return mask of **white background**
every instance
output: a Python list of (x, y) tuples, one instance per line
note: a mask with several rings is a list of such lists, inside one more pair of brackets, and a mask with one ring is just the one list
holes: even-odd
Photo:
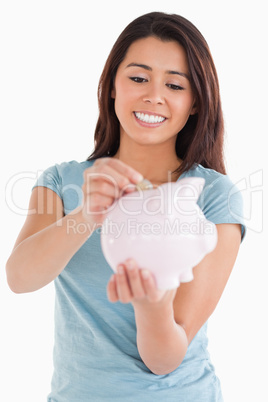
[[(136, 17), (149, 11), (162, 11), (180, 14), (191, 20), (201, 31), (209, 43), (219, 75), (226, 126), (226, 156), (228, 172), (232, 180), (240, 185), (245, 201), (245, 213), (248, 226), (247, 236), (241, 247), (238, 259), (225, 291), (209, 323), (209, 348), (216, 371), (221, 380), (225, 402), (268, 402), (267, 379), (267, 326), (267, 220), (265, 225), (262, 204), (266, 199), (264, 182), (267, 176), (264, 163), (267, 132), (267, 39), (268, 35), (265, 2), (259, 0), (253, 1), (175, 1), (165, 2), (146, 0), (132, 2), (112, 1), (16, 1), (1, 1), (0, 12), (0, 86), (1, 174), (1, 196), (0, 311), (1, 317), (0, 345), (1, 399), (5, 402), (44, 402), (50, 389), (52, 370), (54, 288), (52, 284), (34, 293), (15, 295), (6, 287), (5, 264), (25, 217), (19, 211), (27, 209), (32, 185), (40, 171), (53, 164), (74, 159), (80, 161), (86, 159), (93, 149), (93, 134), (97, 117), (97, 83), (107, 56), (115, 40), (125, 26)], [(5, 187), (8, 193), (5, 202)]]

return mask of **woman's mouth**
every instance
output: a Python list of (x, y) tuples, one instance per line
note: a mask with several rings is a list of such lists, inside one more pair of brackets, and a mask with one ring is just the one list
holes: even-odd
[(140, 123), (144, 123), (147, 125), (159, 125), (163, 123), (166, 119), (165, 117), (159, 115), (143, 113), (144, 112), (134, 112), (134, 114), (136, 118)]

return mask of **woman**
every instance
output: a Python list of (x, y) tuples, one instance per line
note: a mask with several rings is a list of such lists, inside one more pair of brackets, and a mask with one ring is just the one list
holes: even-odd
[[(56, 290), (54, 368), (51, 391), (47, 401), (184, 401), (222, 401), (221, 389), (207, 350), (207, 320), (217, 305), (232, 270), (245, 229), (243, 223), (236, 217), (241, 216), (241, 197), (226, 174), (223, 159), (223, 122), (217, 75), (208, 46), (200, 32), (183, 17), (161, 13), (151, 13), (138, 18), (128, 25), (116, 42), (108, 58), (100, 80), (98, 96), (100, 113), (95, 132), (95, 150), (87, 161), (62, 163), (46, 170), (34, 186), (29, 207), (29, 214), (16, 242), (14, 249), (7, 263), (7, 275), (9, 286), (16, 293), (35, 291), (54, 280)], [(205, 185), (199, 203), (206, 217), (217, 225), (218, 239), (216, 249), (205, 257), (194, 269), (194, 280), (180, 285), (178, 289), (163, 291), (157, 289), (153, 275), (144, 267), (138, 267), (134, 259), (122, 262), (113, 276), (102, 254), (98, 228), (104, 220), (109, 208), (117, 198), (130, 191), (144, 178), (157, 185), (189, 176), (205, 177)]]

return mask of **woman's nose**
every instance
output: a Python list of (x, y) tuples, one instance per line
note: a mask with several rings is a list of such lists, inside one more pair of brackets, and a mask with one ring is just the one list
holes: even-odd
[(162, 104), (165, 102), (164, 98), (163, 89), (160, 85), (152, 84), (147, 87), (147, 90), (143, 98), (144, 102), (154, 104)]

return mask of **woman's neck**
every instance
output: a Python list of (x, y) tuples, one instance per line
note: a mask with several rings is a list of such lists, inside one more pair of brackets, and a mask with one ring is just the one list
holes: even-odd
[(135, 169), (140, 173), (147, 179), (152, 183), (156, 185), (160, 185), (164, 183), (169, 181), (173, 182), (177, 180), (179, 176), (178, 173), (173, 173), (180, 165), (182, 161), (178, 158), (175, 152), (171, 155), (171, 153), (166, 150), (162, 148), (152, 147), (140, 147), (139, 150), (135, 149), (129, 150), (121, 146), (114, 157), (129, 165)]

